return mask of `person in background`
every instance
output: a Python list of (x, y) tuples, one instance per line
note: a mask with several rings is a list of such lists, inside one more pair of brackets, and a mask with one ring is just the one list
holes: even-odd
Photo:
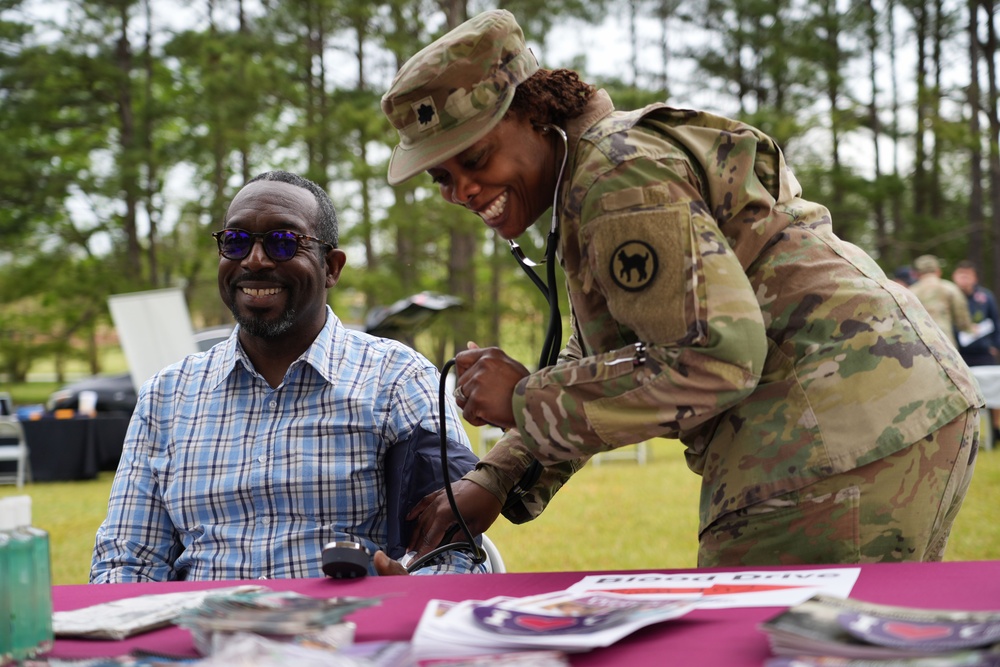
[[(452, 485), (461, 512), (475, 532), (484, 531), (501, 513), (516, 524), (536, 517), (571, 475), (596, 453), (662, 436), (681, 440), (689, 466), (702, 477), (698, 566), (939, 560), (969, 483), (976, 459), (981, 394), (962, 360), (913, 295), (892, 282), (867, 254), (833, 234), (828, 209), (805, 199), (776, 142), (752, 126), (706, 113), (657, 104), (632, 112), (616, 111), (609, 95), (584, 82), (570, 69), (540, 69), (511, 13), (500, 10), (478, 14), (407, 60), (382, 98), (382, 109), (400, 135), (387, 169), (390, 185), (426, 172), (446, 201), (467, 209), (496, 234), (510, 241), (522, 235), (551, 207), (571, 306), (572, 331), (557, 364), (532, 371), (497, 348), (470, 347), (456, 355), (456, 399), (469, 423), (506, 428), (506, 434), (473, 471)], [(442, 541), (455, 521), (444, 493), (438, 491), (412, 511), (418, 522), (411, 545), (423, 554)], [(670, 489), (650, 503), (671, 502)]]
[[(957, 264), (951, 276), (952, 280), (966, 296), (970, 315), (976, 330), (971, 334), (959, 332), (957, 336), (959, 353), (970, 367), (996, 365), (1000, 360), (1000, 317), (994, 293), (979, 283), (978, 273), (974, 263), (965, 259)], [(994, 408), (990, 410), (994, 444), (1000, 440), (1000, 410)]]
[[(110, 495), (107, 517), (97, 531), (90, 580), (94, 583), (210, 579), (320, 578), (323, 546), (332, 541), (360, 542), (371, 552), (386, 549), (391, 528), (387, 503), (386, 462), (393, 452), (428, 439), (439, 452), (438, 371), (429, 361), (403, 344), (345, 328), (327, 304), (327, 293), (339, 280), (347, 256), (338, 246), (337, 215), (327, 193), (316, 184), (292, 173), (273, 171), (254, 177), (235, 195), (216, 238), (219, 252), (218, 282), (221, 297), (238, 323), (228, 340), (156, 373), (141, 389)], [(472, 452), (453, 404), (445, 405), (450, 459), (468, 459)], [(418, 573), (485, 571), (462, 552), (451, 551), (430, 563)]]
[(957, 264), (951, 276), (954, 283), (965, 295), (972, 322), (975, 326), (975, 330), (972, 334), (959, 336), (959, 352), (969, 366), (996, 365), (1000, 359), (1000, 318), (994, 293), (979, 283), (976, 267), (971, 261), (963, 260)]
[(912, 267), (905, 265), (899, 267), (894, 271), (892, 279), (902, 286), (909, 287), (917, 281)]
[(958, 347), (957, 332), (963, 332), (969, 334), (975, 332), (966, 298), (962, 291), (952, 282), (942, 278), (941, 261), (934, 255), (922, 255), (913, 262), (918, 279), (910, 288), (947, 337), (953, 346)]

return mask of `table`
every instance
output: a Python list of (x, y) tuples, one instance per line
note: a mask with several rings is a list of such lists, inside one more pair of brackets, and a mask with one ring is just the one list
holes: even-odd
[(992, 365), (990, 366), (973, 366), (969, 369), (975, 377), (985, 398), (985, 406), (988, 408), (1000, 408), (1000, 365)]
[(982, 412), (981, 442), (984, 449), (991, 450), (997, 445), (994, 441), (990, 410), (1000, 409), (1000, 365), (990, 365), (988, 366), (971, 366), (970, 370), (976, 379), (985, 399), (985, 408)]
[[(405, 577), (369, 577), (358, 580), (309, 579), (242, 582), (190, 582), (56, 586), (53, 592), (54, 609), (69, 610), (136, 595), (216, 588), (241, 583), (263, 584), (275, 590), (290, 590), (318, 597), (349, 596), (385, 596), (379, 606), (360, 610), (347, 617), (357, 625), (356, 640), (409, 640), (429, 599), (437, 598), (450, 600), (483, 599), (498, 595), (521, 596), (564, 589), (592, 572), (557, 572)], [(748, 608), (694, 611), (679, 619), (646, 627), (607, 648), (570, 656), (572, 665), (697, 665), (701, 667), (758, 667), (769, 654), (767, 639), (757, 628), (759, 623), (779, 613), (780, 608)], [(918, 607), (1000, 611), (1000, 561), (973, 562), (878, 564), (864, 565), (851, 597), (872, 602)], [(189, 633), (172, 626), (119, 642), (59, 639), (48, 656), (69, 659), (120, 655), (137, 648), (195, 657)], [(712, 570), (661, 570), (672, 573), (709, 574)], [(793, 569), (760, 567), (752, 570)]]
[(116, 470), (129, 421), (129, 416), (100, 414), (96, 417), (76, 417), (68, 419), (45, 418), (21, 422), (28, 446), (31, 463), (32, 478), (34, 482), (64, 481), (92, 479), (102, 470)]

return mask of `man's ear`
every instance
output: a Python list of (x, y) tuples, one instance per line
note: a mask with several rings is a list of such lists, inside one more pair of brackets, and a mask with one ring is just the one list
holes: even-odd
[(326, 281), (326, 287), (331, 288), (337, 284), (342, 270), (346, 263), (346, 253), (342, 250), (338, 248), (332, 248), (328, 250), (325, 258), (327, 270)]

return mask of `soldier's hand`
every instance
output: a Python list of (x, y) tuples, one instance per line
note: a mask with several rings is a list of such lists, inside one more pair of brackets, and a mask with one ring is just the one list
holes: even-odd
[[(441, 489), (430, 494), (420, 501), (407, 516), (408, 520), (417, 519), (407, 551), (417, 551), (415, 558), (419, 558), (439, 546), (450, 532), (450, 542), (467, 540), (467, 536), (456, 530), (457, 522), (450, 506), (445, 490)], [(467, 480), (458, 480), (452, 484), (452, 489), (458, 509), (473, 535), (477, 536), (486, 531), (499, 516), (502, 506), (493, 494), (477, 484)]]
[(499, 348), (480, 348), (471, 342), (468, 349), (456, 354), (456, 402), (463, 411), (464, 419), (474, 426), (492, 425), (504, 428), (516, 428), (512, 406), (512, 398), (516, 384), (530, 373), (524, 365), (510, 357)]

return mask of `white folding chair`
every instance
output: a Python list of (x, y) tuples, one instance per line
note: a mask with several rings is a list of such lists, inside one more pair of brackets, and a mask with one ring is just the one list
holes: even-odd
[(0, 483), (15, 483), (18, 488), (22, 487), (26, 480), (30, 482), (30, 463), (28, 447), (21, 424), (16, 417), (8, 416), (0, 416), (0, 461), (16, 461), (16, 473), (0, 473)]
[(591, 459), (591, 463), (596, 466), (601, 464), (603, 461), (618, 460), (635, 460), (638, 465), (645, 465), (648, 458), (648, 447), (647, 442), (643, 441), (634, 445), (627, 446), (608, 451), (597, 453)]
[(494, 543), (485, 534), (481, 535), (482, 545), (482, 549), (486, 552), (487, 558), (486, 563), (488, 572), (493, 573), (502, 573), (506, 572), (504, 561), (499, 551)]
[(478, 429), (478, 434), (479, 438), (478, 442), (477, 455), (480, 459), (484, 457), (503, 435), (504, 431), (498, 427), (492, 426), (485, 426)]

